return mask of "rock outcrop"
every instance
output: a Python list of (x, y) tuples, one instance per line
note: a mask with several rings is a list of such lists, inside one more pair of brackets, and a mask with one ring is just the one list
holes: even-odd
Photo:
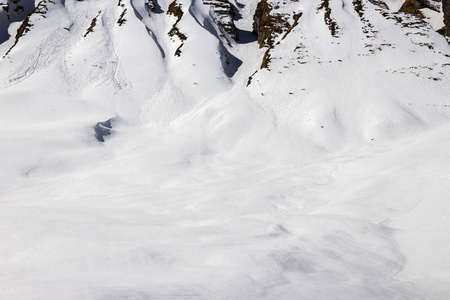
[(211, 13), (214, 20), (218, 27), (221, 32), (222, 36), (226, 36), (227, 35), (233, 39), (233, 40), (238, 41), (239, 39), (239, 35), (236, 27), (234, 23), (234, 20), (236, 16), (235, 9), (234, 5), (228, 0), (203, 0), (203, 4), (211, 6)]
[(26, 35), (27, 31), (28, 33), (34, 25), (33, 24), (31, 18), (35, 16), (40, 16), (44, 17), (47, 12), (47, 3), (51, 1), (49, 0), (41, 0), (31, 12), (27, 14), (20, 26), (17, 30), (14, 43), (8, 50), (4, 55), (3, 57), (4, 59), (17, 44), (22, 36)]
[(275, 36), (281, 34), (289, 28), (289, 23), (284, 19), (282, 15), (278, 14), (272, 12), (272, 7), (267, 0), (261, 0), (258, 4), (254, 14), (253, 21), (253, 33), (257, 35), (258, 39), (258, 43), (260, 48), (265, 47), (272, 47), (274, 43)]
[(329, 0), (322, 0), (321, 4), (318, 6), (317, 11), (323, 10), (324, 12), (324, 19), (325, 23), (328, 27), (332, 36), (337, 38), (338, 34), (339, 27), (336, 22), (331, 16), (331, 9), (329, 4)]
[(444, 16), (444, 26), (443, 28), (439, 30), (440, 33), (448, 37), (450, 37), (450, 0), (442, 0), (442, 9)]
[(34, 5), (34, 1), (26, 0), (0, 0), (0, 43), (2, 43), (11, 37), (8, 33), (8, 28), (11, 23), (16, 22), (20, 22), (24, 20), (28, 13), (34, 10), (35, 6)]
[(419, 11), (424, 8), (428, 8), (435, 11), (439, 12), (439, 9), (433, 4), (431, 0), (406, 0), (401, 7), (399, 11), (400, 12), (408, 13), (420, 18), (424, 18), (423, 12)]
[[(438, 0), (406, 0), (401, 7), (399, 11), (413, 15), (424, 20), (425, 16), (421, 10), (426, 8), (437, 12), (441, 12), (439, 7)], [(444, 27), (438, 30), (439, 33), (445, 36), (450, 37), (450, 0), (442, 0), (442, 8)]]
[(155, 12), (155, 11), (157, 7), (154, 1), (155, 0), (149, 0), (146, 4), (147, 7), (150, 11)]
[(175, 54), (175, 56), (181, 56), (181, 49), (184, 44), (184, 40), (185, 42), (187, 40), (187, 36), (179, 30), (178, 25), (178, 24), (183, 16), (184, 13), (182, 9), (180, 4), (175, 0), (169, 5), (167, 12), (167, 14), (176, 17), (176, 21), (173, 25), (171, 29), (168, 33), (168, 34), (171, 38), (176, 37), (178, 37), (181, 42), (180, 46), (176, 49)]

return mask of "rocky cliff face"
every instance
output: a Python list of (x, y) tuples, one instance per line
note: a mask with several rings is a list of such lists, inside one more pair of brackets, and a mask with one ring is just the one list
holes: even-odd
[(444, 27), (439, 31), (443, 34), (448, 37), (450, 37), (450, 0), (442, 0), (442, 8), (444, 16)]
[[(293, 7), (293, 10), (289, 13), (283, 10), (280, 10), (280, 3), (277, 1), (273, 1), (261, 0), (257, 6), (253, 18), (253, 33), (257, 36), (257, 40), (260, 48), (266, 47), (268, 48), (265, 53), (261, 65), (261, 69), (268, 68), (271, 60), (271, 51), (275, 46), (277, 44), (287, 36), (298, 23), (302, 13), (298, 11)], [(293, 1), (289, 3), (282, 3), (288, 6), (294, 4), (298, 1)]]
[(423, 13), (419, 10), (426, 8), (439, 12), (439, 8), (437, 7), (437, 3), (433, 3), (437, 1), (429, 0), (406, 0), (403, 4), (399, 11), (400, 12), (408, 13), (420, 18), (424, 18), (424, 17)]
[[(21, 38), (29, 32), (34, 25), (33, 23), (33, 19), (45, 17), (45, 15), (47, 11), (47, 3), (51, 1), (49, 0), (41, 0), (36, 6), (36, 7), (27, 14), (26, 15), (21, 24), (17, 30), (14, 40), (14, 44), (9, 48), (3, 57), (4, 57), (9, 54), (9, 53), (18, 43)], [(23, 13), (25, 11), (22, 11), (22, 15)], [(18, 16), (17, 14), (16, 17)]]
[(211, 12), (213, 19), (217, 25), (223, 37), (229, 36), (232, 40), (239, 41), (239, 35), (236, 27), (233, 20), (237, 17), (235, 11), (240, 4), (238, 3), (233, 3), (228, 0), (203, 0), (203, 4), (211, 6)]
[(15, 22), (19, 22), (23, 20), (26, 16), (29, 13), (35, 8), (33, 0), (0, 0), (0, 43), (6, 41), (10, 36), (8, 32), (8, 28), (11, 23)]
[[(367, 1), (355, 0), (350, 3), (352, 7), (348, 12), (359, 19), (359, 24), (349, 25), (347, 20), (339, 17), (341, 8), (336, 1), (322, 0), (315, 5), (315, 13), (322, 27), (328, 28), (328, 46), (324, 47), (330, 49), (335, 48), (336, 54), (342, 51), (341, 38), (345, 38), (350, 26), (356, 30), (361, 29), (363, 48), (359, 56), (373, 56), (380, 52), (390, 51), (396, 48), (395, 42), (388, 35), (382, 34), (376, 24), (377, 18), (382, 17), (391, 28), (401, 28), (405, 35), (411, 38), (409, 42), (420, 47), (424, 47), (434, 51), (434, 42), (428, 38), (430, 29), (421, 10), (426, 9), (438, 14), (442, 9), (436, 0), (407, 0), (400, 9), (400, 13), (390, 9), (384, 1), (374, 0)], [(266, 48), (262, 60), (260, 69), (274, 70), (273, 61), (286, 59), (286, 54), (295, 63), (306, 64), (316, 61), (320, 63), (332, 62), (332, 60), (326, 60), (318, 53), (312, 53), (309, 47), (305, 45), (303, 37), (308, 34), (317, 35), (300, 29), (308, 16), (304, 16), (304, 12), (300, 7), (298, 1), (260, 0), (256, 7), (253, 18), (253, 33), (257, 35), (258, 44), (260, 48)], [(289, 54), (279, 50), (284, 42), (293, 32), (299, 38), (297, 46)], [(448, 0), (444, 0), (444, 10), (448, 12)], [(257, 71), (247, 80), (250, 85)], [(439, 81), (440, 76), (429, 76)], [(416, 19), (424, 17), (424, 21)], [(335, 61), (341, 62), (341, 58)]]
[(410, 14), (422, 19), (426, 19), (423, 10), (428, 9), (437, 13), (442, 13), (443, 19), (444, 27), (438, 30), (440, 34), (450, 37), (450, 0), (442, 0), (442, 4), (439, 0), (405, 0), (399, 11), (405, 13)]

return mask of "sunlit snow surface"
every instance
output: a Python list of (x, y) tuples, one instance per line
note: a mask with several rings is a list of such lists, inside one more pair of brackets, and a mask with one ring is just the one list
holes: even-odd
[[(211, 29), (209, 8), (200, 1), (181, 0), (185, 13), (178, 27), (188, 36), (179, 58), (173, 55), (180, 42), (167, 35), (176, 18), (147, 12), (142, 0), (123, 1), (124, 8), (109, 0), (80, 2), (69, 0), (49, 4), (46, 18), (36, 18), (34, 27), (0, 63), (0, 300), (219, 299), (450, 299), (450, 68), (450, 48), (445, 40), (429, 28), (405, 29), (382, 17), (368, 1), (366, 15), (377, 31), (368, 41), (361, 29), (362, 24), (350, 1), (331, 1), (332, 15), (340, 26), (340, 37), (332, 38), (321, 13), (316, 11), (319, 1), (292, 2), (283, 9), (304, 12), (299, 25), (273, 49), (270, 70), (258, 70), (265, 50), (259, 48), (249, 33), (256, 1), (243, 1), (242, 18), (236, 24), (244, 41), (228, 46)], [(94, 125), (113, 117), (111, 133), (102, 144), (94, 137)], [(221, 62), (226, 47), (237, 73), (229, 79)], [(83, 37), (92, 19), (101, 11), (94, 32)], [(127, 21), (122, 27), (115, 23), (125, 8)], [(0, 45), (2, 55), (15, 41), (10, 40)], [(165, 12), (170, 1), (159, 1)], [(248, 88), (246, 79), (257, 70)], [(12, 37), (19, 24), (11, 24)], [(426, 35), (404, 34), (415, 30)], [(423, 45), (432, 42), (433, 50)]]

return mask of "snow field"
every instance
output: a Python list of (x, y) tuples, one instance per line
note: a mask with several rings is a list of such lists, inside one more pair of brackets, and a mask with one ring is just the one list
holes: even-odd
[[(212, 26), (209, 8), (200, 1), (181, 1), (184, 13), (178, 28), (187, 36), (180, 58), (173, 55), (180, 42), (166, 35), (176, 19), (165, 14), (170, 1), (158, 1), (164, 13), (148, 13), (142, 1), (89, 1), (65, 0), (49, 4), (46, 17), (34, 19), (35, 26), (0, 63), (0, 299), (78, 300), (83, 299), (446, 299), (450, 296), (449, 228), (449, 121), (448, 44), (428, 27), (416, 29), (402, 27), (382, 17), (371, 3), (364, 1), (366, 18), (376, 27), (368, 39), (350, 1), (330, 1), (332, 16), (340, 27), (339, 38), (333, 38), (323, 20), (323, 12), (316, 13), (319, 2), (292, 2), (285, 12), (303, 11), (300, 23), (272, 51), (269, 69), (259, 70), (264, 51), (249, 36), (255, 1), (243, 1), (242, 18), (235, 22), (246, 42), (226, 45)], [(94, 124), (114, 117), (112, 133), (103, 144), (94, 139)], [(229, 79), (221, 61), (228, 54), (237, 72)], [(95, 16), (99, 15), (93, 31), (83, 37)], [(11, 46), (11, 39), (0, 45), (2, 54)], [(125, 8), (125, 23), (119, 27), (117, 20)], [(258, 70), (249, 86), (245, 87), (248, 77)], [(432, 43), (433, 50), (419, 43)]]

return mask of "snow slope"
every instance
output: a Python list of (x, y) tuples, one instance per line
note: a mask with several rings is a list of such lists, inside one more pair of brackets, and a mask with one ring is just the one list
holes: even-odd
[[(321, 1), (269, 1), (291, 26), (297, 13), (301, 13), (298, 24), (274, 36), (274, 46), (260, 48), (251, 33), (256, 1), (233, 2), (240, 41), (235, 42), (215, 24), (217, 16), (209, 4), (198, 0), (177, 0), (183, 12), (181, 19), (167, 13), (171, 1), (156, 1), (161, 10), (150, 11), (144, 0), (116, 1), (43, 0), (40, 13), (30, 16), (31, 28), (14, 46), (18, 22), (8, 28), (11, 37), (1, 45), (0, 77), (0, 299), (78, 300), (85, 299), (449, 299), (450, 295), (450, 217), (450, 121), (450, 45), (427, 24), (415, 18), (391, 10), (378, 1), (362, 1), (361, 10), (351, 1), (329, 0), (330, 20), (338, 26), (334, 34), (330, 29), (325, 8), (320, 10)], [(94, 138), (94, 124), (112, 118), (112, 133), (102, 144)], [(187, 39), (167, 35), (174, 25)], [(267, 54), (271, 55), (267, 68), (260, 67)]]

